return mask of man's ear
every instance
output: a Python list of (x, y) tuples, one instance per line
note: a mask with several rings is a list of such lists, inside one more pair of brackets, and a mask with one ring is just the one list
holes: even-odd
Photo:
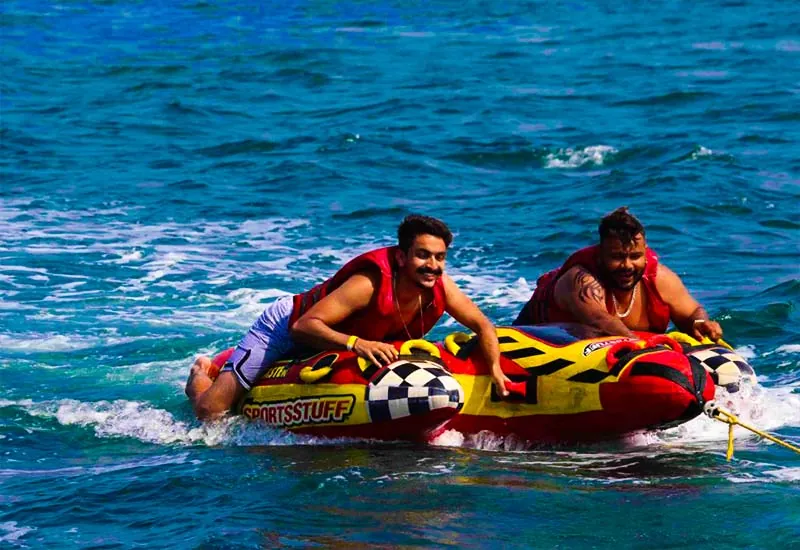
[(405, 266), (407, 260), (406, 253), (402, 249), (398, 248), (395, 252), (395, 259), (397, 263), (397, 265), (401, 268)]

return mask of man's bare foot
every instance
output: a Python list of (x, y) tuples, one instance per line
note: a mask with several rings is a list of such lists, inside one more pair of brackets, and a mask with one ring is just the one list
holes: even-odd
[[(191, 368), (191, 373), (196, 374), (197, 372), (201, 372), (205, 374), (210, 378), (214, 378), (217, 376), (211, 376), (218, 374), (218, 370), (213, 364), (211, 358), (204, 356), (198, 356), (195, 361)], [(217, 371), (215, 374), (213, 371), (213, 369)]]
[(186, 395), (193, 399), (194, 398), (205, 391), (213, 384), (213, 380), (219, 375), (219, 368), (214, 365), (209, 357), (205, 356), (198, 356), (191, 368), (186, 384), (185, 391)]

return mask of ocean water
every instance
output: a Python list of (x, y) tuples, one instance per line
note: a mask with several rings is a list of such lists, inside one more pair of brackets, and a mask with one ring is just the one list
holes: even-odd
[[(800, 456), (738, 430), (735, 459), (725, 462), (726, 427), (703, 417), (669, 431), (587, 446), (531, 448), (518, 441), (447, 433), (430, 446), (318, 440), (290, 435), (231, 419), (203, 426), (193, 418), (182, 389), (193, 356), (232, 346), (273, 297), (305, 290), (356, 254), (393, 241), (397, 223), (410, 211), (442, 217), (456, 232), (447, 271), (497, 324), (509, 324), (530, 294), (537, 276), (594, 239), (601, 215), (627, 204), (646, 226), (650, 243), (712, 315), (759, 374), (759, 387), (719, 399), (754, 425), (800, 445), (800, 9), (795, 1), (649, 2), (609, 6), (599, 2), (271, 2), (6, 0), (0, 11), (0, 548), (240, 548), (374, 545), (386, 547), (731, 548), (800, 548)], [(438, 340), (458, 326), (445, 319), (431, 333)]]

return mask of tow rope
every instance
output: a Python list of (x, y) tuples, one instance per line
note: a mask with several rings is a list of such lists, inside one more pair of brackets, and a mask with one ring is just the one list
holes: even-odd
[(728, 424), (728, 441), (726, 458), (729, 462), (732, 459), (734, 451), (734, 436), (733, 432), (734, 426), (738, 425), (754, 433), (759, 436), (800, 454), (800, 448), (767, 433), (741, 422), (734, 414), (718, 406), (714, 401), (709, 401), (704, 408), (704, 412), (711, 418), (722, 422)]

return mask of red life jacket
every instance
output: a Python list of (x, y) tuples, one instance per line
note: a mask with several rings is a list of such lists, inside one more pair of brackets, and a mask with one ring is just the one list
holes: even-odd
[[(571, 313), (560, 308), (556, 303), (554, 294), (556, 283), (563, 274), (578, 264), (600, 280), (598, 275), (599, 245), (594, 245), (580, 250), (572, 254), (561, 267), (546, 273), (538, 279), (536, 288), (531, 298), (525, 305), (514, 323), (516, 325), (526, 325), (554, 322), (576, 322), (577, 320)], [(646, 248), (646, 267), (641, 281), (643, 291), (647, 296), (647, 315), (650, 332), (665, 332), (670, 321), (669, 306), (661, 297), (656, 287), (656, 277), (658, 265), (658, 256), (652, 249)], [(611, 315), (616, 313), (611, 292), (606, 292), (606, 308)]]
[(356, 312), (332, 328), (337, 331), (370, 340), (383, 341), (403, 340), (421, 338), (432, 329), (444, 312), (446, 300), (443, 279), (438, 279), (433, 288), (433, 301), (423, 308), (421, 318), (419, 314), (406, 324), (409, 334), (405, 334), (405, 328), (393, 333), (388, 332), (398, 323), (399, 314), (394, 295), (393, 274), (396, 270), (395, 253), (398, 247), (395, 246), (374, 250), (361, 255), (348, 262), (334, 276), (306, 292), (293, 296), (293, 309), (289, 327), (315, 304), (341, 285), (355, 273), (377, 267), (380, 272), (379, 285), (369, 305), (365, 308)]

